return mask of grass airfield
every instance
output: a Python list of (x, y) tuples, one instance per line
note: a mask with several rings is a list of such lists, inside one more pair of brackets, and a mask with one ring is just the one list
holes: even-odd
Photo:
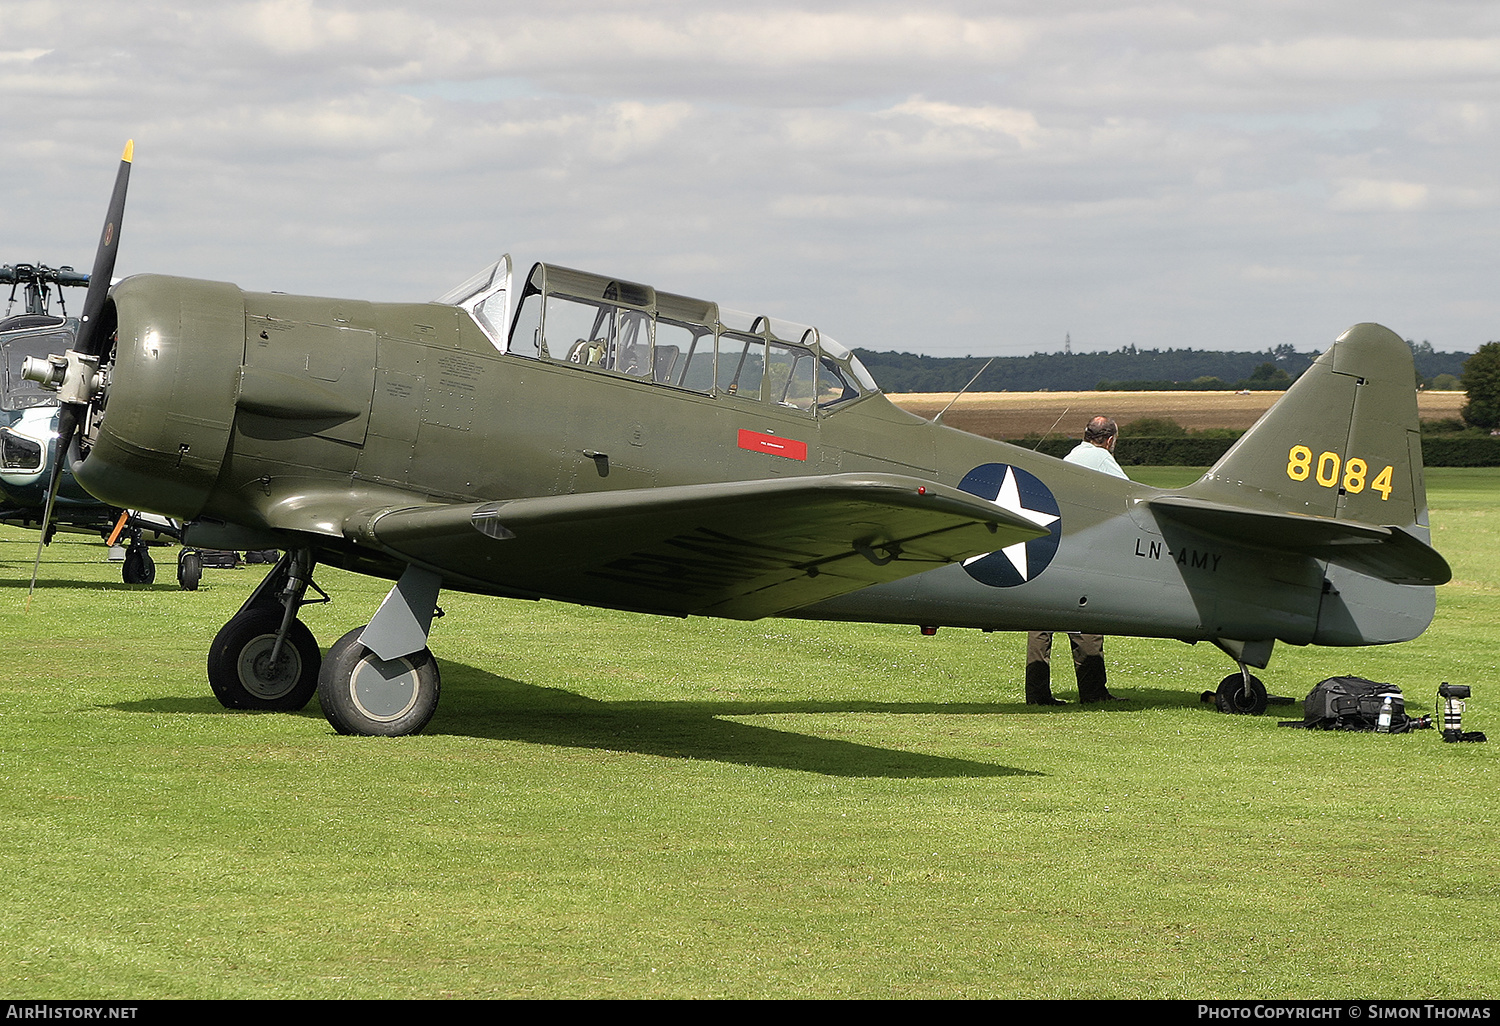
[[(0, 531), (0, 626), (11, 658), (0, 687), (0, 986), (7, 998), (849, 997), (1482, 998), (1498, 992), (1500, 680), (1492, 625), (1500, 579), (1494, 556), (1500, 470), (1428, 470), (1436, 543), (1455, 567), (1431, 630), (1407, 646), (1359, 650), (1278, 648), (1265, 678), (1272, 693), (1301, 697), (1322, 677), (1347, 672), (1402, 684), (1413, 712), (1429, 709), (1440, 679), (1474, 686), (1464, 726), (1494, 735), (1495, 744), (1443, 745), (1435, 731), (1397, 737), (1278, 729), (1301, 705), (1254, 718), (1220, 716), (1198, 702), (1233, 666), (1212, 646), (1117, 638), (1107, 644), (1112, 690), (1133, 700), (1122, 708), (1037, 710), (1021, 705), (1022, 636), (803, 622), (678, 620), (444, 593), (432, 640), (443, 674), (443, 704), (424, 735), (396, 740), (336, 737), (313, 704), (300, 715), (227, 713), (210, 695), (203, 668), (208, 642), (258, 581), (262, 568), (206, 571), (201, 592), (180, 592), (164, 549), (156, 586), (124, 586), (100, 546), (60, 534), (43, 560), (44, 587), (25, 611), (35, 532)], [(325, 569), (317, 578), (335, 601), (303, 612), (323, 646), (371, 615), (389, 585)], [(1191, 470), (1138, 468), (1155, 484), (1191, 480)], [(1070, 669), (1060, 665), (1054, 689), (1073, 698)]]

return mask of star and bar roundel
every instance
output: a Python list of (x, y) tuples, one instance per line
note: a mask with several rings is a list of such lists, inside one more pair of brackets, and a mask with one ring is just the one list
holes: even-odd
[(1049, 530), (1049, 534), (993, 552), (969, 558), (962, 563), (965, 571), (980, 583), (995, 587), (1010, 587), (1025, 583), (1041, 574), (1055, 557), (1061, 537), (1061, 510), (1053, 494), (1039, 478), (1023, 469), (1007, 464), (991, 463), (975, 467), (958, 483), (960, 489), (993, 502), (1002, 508)]

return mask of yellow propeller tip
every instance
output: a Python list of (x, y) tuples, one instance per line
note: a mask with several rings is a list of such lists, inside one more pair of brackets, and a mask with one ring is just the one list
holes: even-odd
[(126, 144), (121, 158), (123, 162), (130, 163), (133, 159), (133, 140), (128, 140)]

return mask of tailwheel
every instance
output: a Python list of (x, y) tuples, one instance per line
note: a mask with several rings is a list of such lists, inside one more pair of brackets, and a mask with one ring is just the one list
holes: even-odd
[(429, 649), (384, 661), (358, 641), (364, 627), (350, 631), (331, 646), (322, 665), (318, 683), (319, 700), (327, 721), (341, 734), (371, 736), (402, 736), (420, 732), (433, 716), (439, 700), (440, 678), (436, 662)]
[(1216, 693), (1216, 701), (1219, 711), (1230, 714), (1259, 715), (1265, 712), (1268, 704), (1268, 697), (1266, 689), (1260, 679), (1251, 674), (1237, 672), (1226, 676), (1220, 684)]
[(284, 613), (280, 605), (254, 604), (235, 615), (218, 633), (209, 650), (207, 667), (210, 686), (225, 708), (270, 711), (294, 711), (303, 708), (316, 690), (321, 659), (319, 649), (311, 632), (300, 620), (292, 619), (279, 652), (275, 651)]

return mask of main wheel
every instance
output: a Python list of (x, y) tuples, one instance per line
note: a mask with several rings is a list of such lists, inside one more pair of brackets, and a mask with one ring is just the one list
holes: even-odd
[(1267, 692), (1260, 679), (1252, 675), (1248, 677), (1249, 689), (1247, 691), (1245, 677), (1237, 671), (1224, 678), (1216, 693), (1217, 706), (1221, 712), (1232, 714), (1259, 715), (1265, 712), (1268, 704)]
[(214, 694), (226, 708), (271, 711), (294, 711), (304, 707), (317, 687), (321, 658), (318, 646), (309, 629), (299, 620), (293, 620), (274, 666), (270, 661), (283, 613), (282, 607), (257, 604), (237, 614), (220, 631), (210, 647), (207, 664), (209, 681)]
[(122, 580), (128, 584), (152, 584), (155, 578), (155, 565), (146, 547), (141, 544), (132, 544), (127, 550), (122, 569)]
[(203, 566), (202, 558), (198, 552), (188, 549), (181, 552), (178, 560), (177, 575), (180, 586), (185, 590), (193, 591), (197, 590), (202, 577)]
[(382, 660), (358, 641), (362, 627), (350, 631), (330, 647), (319, 676), (318, 693), (321, 707), (330, 724), (341, 734), (372, 736), (402, 736), (417, 733), (429, 722), (437, 707), (440, 690), (440, 678), (437, 665), (429, 649), (391, 660)]

